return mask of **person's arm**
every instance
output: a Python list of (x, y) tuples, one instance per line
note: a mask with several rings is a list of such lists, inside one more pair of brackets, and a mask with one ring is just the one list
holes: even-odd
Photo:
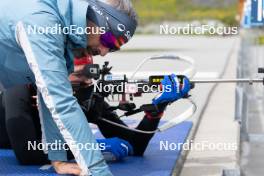
[[(43, 121), (45, 129), (47, 141), (54, 142), (61, 139), (61, 134), (69, 146), (78, 164), (82, 170), (82, 174), (88, 174), (89, 172), (95, 175), (111, 175), (110, 171), (105, 163), (100, 151), (92, 150), (78, 149), (79, 144), (96, 143), (95, 139), (82, 111), (75, 98), (72, 91), (71, 85), (68, 79), (68, 75), (64, 55), (64, 36), (61, 34), (27, 34), (26, 28), (29, 25), (22, 22), (18, 22), (16, 33), (18, 43), (24, 52), (28, 63), (35, 77), (37, 87), (43, 99), (42, 109), (43, 111)], [(65, 150), (61, 152), (49, 150), (49, 158), (54, 161), (57, 160), (65, 160), (66, 154)], [(59, 22), (53, 20), (51, 14), (48, 25), (52, 26)]]

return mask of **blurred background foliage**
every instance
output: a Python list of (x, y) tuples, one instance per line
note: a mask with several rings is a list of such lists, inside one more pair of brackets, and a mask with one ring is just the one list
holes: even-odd
[(205, 20), (218, 20), (229, 26), (236, 26), (237, 24), (236, 17), (238, 9), (238, 0), (132, 0), (133, 5), (138, 13), (141, 25), (165, 21), (182, 21)]

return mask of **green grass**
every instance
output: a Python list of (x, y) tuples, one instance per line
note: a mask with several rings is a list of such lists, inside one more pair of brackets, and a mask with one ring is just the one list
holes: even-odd
[(258, 37), (258, 44), (260, 45), (264, 45), (264, 36), (262, 35)]
[(197, 6), (192, 5), (189, 0), (132, 0), (133, 5), (138, 13), (140, 21), (140, 24), (146, 24), (152, 22), (158, 22), (166, 20), (169, 21), (185, 21), (196, 20), (215, 19), (219, 20), (228, 25), (232, 25), (233, 26), (237, 25), (235, 18), (237, 11), (237, 5), (236, 3), (230, 6), (226, 7), (219, 7), (217, 8)]

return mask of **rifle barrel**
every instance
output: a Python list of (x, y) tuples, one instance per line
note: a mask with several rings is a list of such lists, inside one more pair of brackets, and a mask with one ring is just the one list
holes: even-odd
[(262, 79), (254, 79), (242, 78), (240, 79), (195, 79), (190, 81), (193, 83), (247, 83), (251, 84), (256, 83), (264, 83), (264, 80)]

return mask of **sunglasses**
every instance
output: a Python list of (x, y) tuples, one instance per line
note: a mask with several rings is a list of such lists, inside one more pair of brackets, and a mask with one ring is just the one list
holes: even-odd
[(108, 31), (108, 32), (105, 33), (100, 36), (100, 41), (103, 46), (107, 48), (109, 48), (109, 52), (113, 52), (119, 50), (120, 50), (120, 48), (125, 42), (122, 37), (121, 37), (117, 39), (112, 33)]

